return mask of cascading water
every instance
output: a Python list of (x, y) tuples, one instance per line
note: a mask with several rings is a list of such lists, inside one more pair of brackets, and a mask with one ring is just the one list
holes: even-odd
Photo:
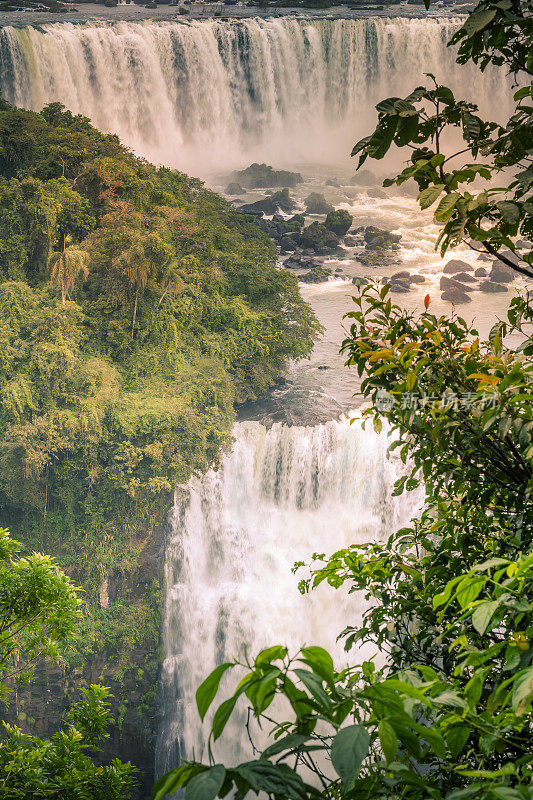
[[(417, 498), (389, 498), (401, 466), (386, 458), (387, 436), (342, 419), (311, 427), (275, 425), (268, 430), (258, 422), (238, 423), (234, 429), (235, 445), (218, 472), (210, 472), (202, 479), (194, 479), (176, 493), (172, 531), (166, 558), (165, 658), (163, 668), (163, 718), (157, 750), (157, 772), (162, 773), (185, 757), (204, 755), (205, 739), (194, 701), (195, 688), (217, 664), (242, 654), (245, 646), (252, 655), (268, 644), (284, 644), (294, 651), (304, 644), (319, 644), (334, 652), (339, 666), (345, 657), (336, 637), (346, 624), (357, 622), (363, 612), (361, 598), (338, 590), (332, 599), (332, 588), (323, 585), (309, 595), (301, 596), (291, 565), (316, 551), (329, 554), (352, 543), (360, 543), (385, 537), (411, 517)], [(237, 719), (227, 728), (217, 755), (231, 764), (246, 756), (247, 742), (242, 734), (242, 720)]]
[(144, 22), (95, 23), (79, 25), (65, 23), (18, 29), (10, 26), (0, 29), (0, 94), (16, 105), (38, 110), (46, 103), (60, 101), (71, 110), (88, 116), (99, 129), (117, 133), (123, 141), (148, 159), (204, 176), (214, 169), (246, 165), (255, 159), (280, 164), (338, 161), (340, 154), (348, 156), (353, 142), (369, 130), (377, 100), (395, 94), (404, 95), (421, 82), (421, 67), (445, 79), (462, 97), (466, 87), (475, 85), (488, 115), (506, 106), (503, 89), (489, 69), (483, 77), (462, 66), (460, 78), (454, 63), (454, 51), (446, 46), (458, 20), (376, 19), (355, 20), (251, 19), (238, 21)]

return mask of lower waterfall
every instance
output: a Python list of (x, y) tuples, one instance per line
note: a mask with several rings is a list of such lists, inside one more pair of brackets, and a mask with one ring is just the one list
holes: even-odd
[[(195, 689), (217, 664), (242, 654), (244, 645), (252, 656), (268, 644), (285, 644), (293, 651), (305, 644), (320, 644), (335, 654), (338, 667), (344, 663), (343, 647), (335, 639), (344, 627), (360, 618), (364, 607), (362, 597), (323, 585), (304, 597), (298, 592), (298, 577), (290, 571), (295, 561), (308, 559), (313, 552), (330, 554), (347, 545), (383, 538), (408, 521), (416, 510), (417, 496), (390, 498), (393, 483), (404, 468), (401, 462), (387, 458), (387, 435), (344, 419), (310, 427), (275, 425), (269, 429), (257, 422), (238, 423), (234, 430), (235, 444), (217, 472), (213, 471), (177, 490), (166, 557), (166, 595), (162, 689), (162, 720), (157, 750), (157, 772), (161, 774), (185, 758), (204, 758), (208, 722), (202, 727), (195, 705)], [(215, 748), (216, 756), (230, 764), (246, 759), (247, 743), (237, 716)]]

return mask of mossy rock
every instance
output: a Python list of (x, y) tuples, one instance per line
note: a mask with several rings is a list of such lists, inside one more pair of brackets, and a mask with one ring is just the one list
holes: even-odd
[(353, 221), (353, 216), (346, 210), (339, 209), (328, 213), (325, 222), (325, 226), (330, 230), (334, 232), (337, 236), (341, 237), (348, 233)]
[(334, 207), (325, 199), (324, 195), (314, 192), (313, 191), (304, 201), (308, 215), (309, 214), (328, 214), (334, 211)]

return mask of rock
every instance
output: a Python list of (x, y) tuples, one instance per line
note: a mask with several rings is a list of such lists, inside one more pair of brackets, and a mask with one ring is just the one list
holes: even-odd
[(327, 179), (326, 181), (326, 185), (332, 187), (339, 188), (341, 184), (340, 184), (339, 180), (335, 179)]
[(300, 236), (299, 242), (301, 246), (315, 252), (326, 254), (336, 252), (339, 246), (339, 240), (336, 234), (326, 228), (325, 225), (318, 222), (314, 222), (303, 230)]
[(401, 236), (373, 226), (366, 226), (364, 234), (364, 238), (367, 248), (378, 249), (392, 247), (400, 242)]
[(486, 269), (482, 267), (478, 267), (475, 271), (474, 275), (478, 278), (480, 277), (484, 277), (488, 274)]
[(441, 299), (458, 305), (469, 303), (472, 299), (464, 290), (459, 287), (448, 287), (441, 295)]
[(259, 215), (271, 215), (276, 213), (278, 209), (277, 205), (268, 197), (249, 204), (244, 204), (239, 207), (239, 210), (246, 214)]
[(525, 249), (529, 250), (533, 247), (532, 243), (525, 239), (521, 239), (517, 241), (515, 246), (520, 249)]
[(350, 184), (354, 185), (371, 186), (377, 184), (377, 179), (375, 175), (370, 170), (366, 169), (362, 169), (357, 172), (350, 180)]
[(455, 280), (459, 281), (463, 283), (476, 283), (475, 277), (470, 274), (466, 272), (459, 272), (454, 275)]
[(489, 276), (489, 280), (498, 283), (510, 283), (515, 279), (516, 273), (511, 268), (499, 261), (495, 261)]
[(396, 281), (391, 281), (390, 285), (390, 289), (391, 293), (408, 293), (410, 290), (409, 284), (404, 282)]
[(410, 278), (410, 282), (416, 284), (420, 284), (425, 282), (425, 277), (421, 275), (417, 274), (412, 274)]
[(292, 187), (303, 182), (302, 174), (289, 172), (284, 170), (276, 170), (265, 164), (255, 163), (243, 170), (233, 173), (232, 180), (249, 189), (257, 188), (276, 187)]
[(304, 275), (299, 276), (299, 280), (305, 283), (322, 283), (327, 282), (330, 275), (332, 271), (327, 268), (320, 266), (316, 266)]
[(479, 290), (486, 293), (500, 293), (507, 292), (508, 290), (507, 286), (488, 280), (482, 282), (479, 287)]
[(298, 241), (294, 238), (294, 234), (290, 233), (281, 237), (280, 244), (281, 252), (283, 253), (296, 251), (298, 248)]
[(348, 246), (356, 246), (360, 244), (360, 240), (355, 236), (351, 235), (346, 235), (344, 238), (344, 244)]
[(294, 209), (295, 205), (294, 201), (290, 197), (288, 188), (286, 188), (281, 191), (275, 192), (270, 196), (252, 203), (242, 205), (239, 209), (245, 213), (250, 213), (255, 211), (259, 211), (267, 215), (275, 215), (280, 209), (289, 214)]
[(445, 290), (449, 288), (459, 289), (457, 290), (465, 291), (465, 288), (463, 284), (453, 278), (449, 278), (445, 276), (442, 276), (439, 285), (441, 290)]
[(388, 195), (382, 190), (378, 188), (373, 188), (375, 189), (369, 189), (367, 190), (367, 194), (370, 198), (379, 199), (387, 199)]
[(291, 230), (296, 231), (301, 231), (305, 224), (305, 218), (303, 214), (296, 214), (287, 220), (286, 219), (286, 224)]
[(486, 253), (480, 253), (477, 258), (478, 261), (491, 262), (493, 257)]
[(348, 211), (342, 210), (335, 210), (328, 213), (325, 221), (325, 225), (327, 229), (333, 232), (338, 236), (343, 237), (349, 230), (353, 221), (353, 216)]
[(407, 271), (401, 271), (392, 275), (390, 279), (392, 281), (403, 281), (409, 283), (411, 279), (411, 274)]
[(313, 192), (304, 201), (308, 215), (309, 214), (328, 214), (334, 210), (333, 206), (326, 201), (325, 197), (321, 194)]
[(366, 285), (369, 284), (369, 280), (367, 278), (363, 277), (353, 277), (352, 280), (352, 284)]
[(226, 188), (225, 193), (229, 195), (240, 195), (246, 193), (246, 189), (243, 188), (239, 183), (235, 182), (230, 182)]
[(327, 370), (331, 369), (331, 367), (327, 365), (318, 365), (318, 370)]
[(448, 262), (444, 267), (443, 272), (447, 274), (453, 274), (461, 272), (473, 272), (473, 267), (465, 261), (454, 259)]

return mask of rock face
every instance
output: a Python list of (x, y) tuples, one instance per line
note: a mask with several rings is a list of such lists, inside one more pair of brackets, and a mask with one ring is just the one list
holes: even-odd
[(333, 207), (325, 198), (322, 194), (312, 192), (304, 201), (308, 215), (309, 214), (328, 214), (334, 211)]
[(292, 187), (303, 182), (302, 174), (290, 172), (283, 170), (275, 170), (269, 165), (255, 163), (243, 170), (233, 173), (232, 180), (249, 189), (273, 187)]
[(479, 287), (480, 291), (487, 293), (503, 293), (508, 291), (507, 286), (488, 280), (481, 283)]
[(229, 195), (240, 195), (245, 193), (246, 191), (242, 185), (236, 182), (230, 182), (226, 188), (225, 193)]
[(490, 281), (501, 283), (510, 283), (515, 279), (516, 273), (511, 268), (499, 261), (494, 262), (494, 263), (489, 276)]
[(347, 210), (335, 210), (328, 213), (325, 221), (325, 225), (330, 231), (334, 232), (337, 236), (342, 237), (349, 231), (353, 221), (353, 217)]
[(472, 272), (474, 271), (472, 266), (466, 262), (458, 259), (452, 259), (444, 266), (443, 272), (447, 274), (453, 274), (463, 272)]

